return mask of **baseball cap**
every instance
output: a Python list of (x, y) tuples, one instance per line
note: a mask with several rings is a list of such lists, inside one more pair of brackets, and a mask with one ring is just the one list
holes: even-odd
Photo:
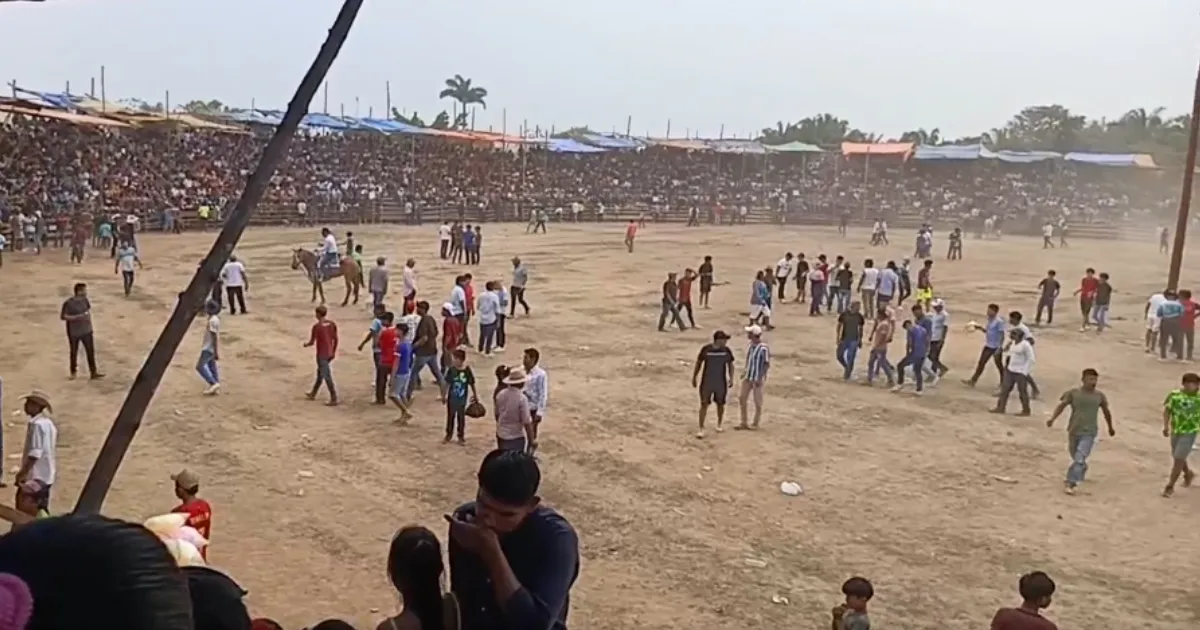
[(728, 340), (732, 337), (722, 330), (719, 330), (713, 333), (713, 341), (720, 340)]
[(758, 336), (762, 335), (763, 331), (762, 327), (758, 325), (752, 325), (745, 328), (745, 331), (751, 335)]
[(941, 299), (934, 299), (931, 303), (932, 307), (943, 307), (945, 302)]
[(187, 469), (183, 469), (178, 473), (171, 476), (171, 479), (179, 486), (186, 489), (197, 488), (200, 484), (200, 479), (199, 475)]

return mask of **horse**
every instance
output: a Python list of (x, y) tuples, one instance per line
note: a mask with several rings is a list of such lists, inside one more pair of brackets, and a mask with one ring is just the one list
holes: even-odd
[(347, 306), (353, 293), (353, 304), (358, 304), (360, 291), (363, 284), (363, 279), (357, 264), (351, 257), (342, 258), (337, 268), (329, 271), (325, 276), (319, 268), (319, 256), (308, 249), (293, 249), (291, 266), (293, 270), (303, 268), (312, 284), (312, 301), (315, 301), (320, 293), (321, 303), (325, 304), (325, 297), (323, 289), (323, 282), (340, 276), (344, 279), (346, 294), (341, 306)]

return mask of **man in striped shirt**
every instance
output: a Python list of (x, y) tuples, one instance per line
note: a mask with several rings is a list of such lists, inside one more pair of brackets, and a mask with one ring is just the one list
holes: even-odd
[[(763, 402), (763, 391), (770, 364), (770, 352), (768, 347), (762, 340), (763, 328), (757, 325), (752, 325), (745, 328), (750, 342), (747, 354), (746, 366), (743, 374), (739, 397), (740, 415), (740, 424), (735, 428), (739, 430), (757, 429), (761, 419), (761, 413)], [(753, 422), (748, 425), (748, 401), (753, 394), (754, 410)]]

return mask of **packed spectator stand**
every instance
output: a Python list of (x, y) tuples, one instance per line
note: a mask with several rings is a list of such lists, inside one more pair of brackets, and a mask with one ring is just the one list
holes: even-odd
[[(745, 214), (750, 221), (825, 222), (841, 214), (860, 222), (882, 217), (899, 226), (909, 221), (958, 222), (973, 215), (1015, 220), (1009, 226), (1030, 226), (1065, 217), (1073, 225), (1164, 224), (1177, 205), (1177, 175), (1155, 166), (1151, 157), (992, 151), (982, 147), (929, 147), (895, 143), (818, 148), (797, 143), (771, 148), (749, 141), (643, 140), (587, 133), (575, 137), (531, 139), (490, 133), (427, 130), (389, 121), (348, 121), (315, 114), (294, 141), (255, 217), (257, 223), (278, 224), (299, 221), (298, 206), (304, 203), (308, 220), (337, 222), (418, 221), (457, 218), (477, 221), (522, 220), (532, 211), (545, 211), (552, 220), (614, 220), (643, 213), (658, 220), (681, 220), (694, 210), (706, 222), (733, 221)], [(235, 200), (276, 122), (261, 115), (206, 122), (194, 116), (104, 115), (78, 110), (69, 114), (25, 101), (0, 102), (0, 161), (0, 215), (40, 212), (52, 216), (87, 211), (138, 215), (150, 229), (161, 224), (165, 212), (177, 213), (189, 224), (201, 205), (222, 209)]]

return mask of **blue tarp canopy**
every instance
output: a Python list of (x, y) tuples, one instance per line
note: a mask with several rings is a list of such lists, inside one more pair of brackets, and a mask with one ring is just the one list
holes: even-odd
[(397, 133), (402, 134), (427, 134), (428, 132), (423, 128), (402, 122), (384, 119), (365, 118), (363, 119), (358, 119), (357, 123), (363, 127), (387, 134)]
[(357, 125), (338, 118), (321, 113), (311, 113), (304, 116), (301, 122), (301, 126), (327, 129), (343, 131), (355, 129)]
[(556, 153), (564, 153), (585, 154), (600, 153), (607, 152), (605, 149), (584, 144), (575, 140), (566, 138), (552, 138), (548, 140), (546, 147), (548, 151)]
[(586, 143), (603, 149), (624, 150), (636, 149), (644, 146), (639, 142), (631, 138), (592, 133), (585, 133), (580, 135), (580, 139)]
[(980, 151), (980, 157), (987, 159), (996, 159), (1000, 161), (1008, 163), (1027, 164), (1040, 162), (1055, 159), (1059, 159), (1063, 156), (1058, 153), (1050, 151), (1015, 151), (1007, 150), (995, 151), (982, 147)]
[(1107, 166), (1121, 166), (1125, 167), (1140, 166), (1139, 158), (1139, 154), (1114, 154), (1082, 152), (1073, 152), (1065, 154), (1064, 159), (1068, 161), (1089, 164)]
[(941, 146), (919, 145), (914, 149), (912, 159), (923, 160), (974, 160), (979, 159), (984, 148), (978, 144), (971, 145), (945, 145)]

